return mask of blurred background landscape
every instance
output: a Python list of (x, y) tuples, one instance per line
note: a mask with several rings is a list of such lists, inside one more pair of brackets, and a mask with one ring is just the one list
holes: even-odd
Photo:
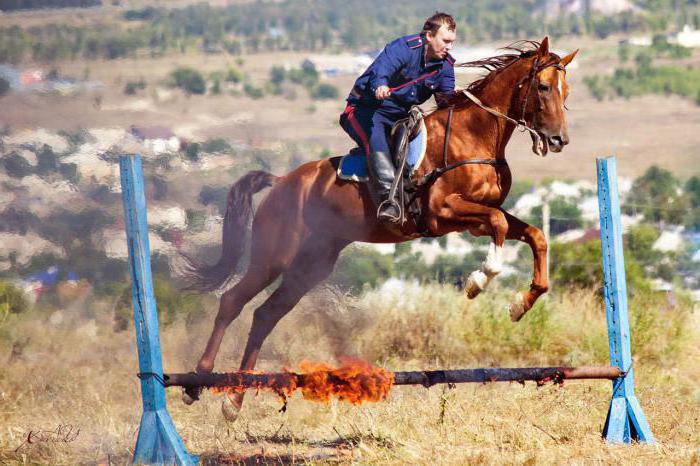
[[(390, 39), (419, 31), (425, 18), (440, 9), (456, 16), (458, 41), (453, 53), (458, 63), (499, 54), (498, 48), (520, 39), (540, 40), (547, 34), (559, 55), (581, 49), (566, 77), (572, 89), (567, 104), (571, 143), (563, 152), (541, 159), (531, 154), (529, 137), (517, 133), (506, 151), (515, 182), (505, 206), (512, 213), (550, 232), (551, 292), (518, 326), (507, 321), (507, 299), (530, 282), (532, 252), (514, 243), (506, 247), (507, 268), (485, 295), (468, 304), (460, 288), (465, 277), (482, 263), (489, 241), (459, 234), (395, 245), (353, 245), (344, 252), (331, 279), (285, 320), (264, 349), (262, 368), (277, 369), (305, 358), (328, 360), (349, 353), (390, 368), (605, 363), (607, 356), (603, 309), (599, 293), (602, 278), (594, 158), (616, 155), (620, 175), (627, 274), (642, 402), (655, 432), (669, 448), (643, 451), (636, 461), (699, 462), (698, 414), (681, 416), (686, 406), (700, 407), (697, 341), (700, 295), (700, 0), (483, 0), (464, 2), (333, 0), (234, 1), (0, 0), (0, 362), (0, 403), (8, 408), (0, 417), (0, 460), (67, 464), (128, 458), (139, 413), (131, 301), (117, 159), (120, 154), (140, 153), (144, 159), (156, 291), (168, 370), (193, 370), (213, 321), (218, 298), (183, 293), (179, 272), (181, 251), (214, 261), (219, 253), (222, 218), (229, 186), (248, 170), (263, 169), (281, 175), (308, 161), (347, 153), (353, 144), (337, 123), (351, 85)], [(589, 459), (596, 436), (541, 437), (541, 422), (514, 429), (504, 453), (502, 436), (466, 431), (496, 407), (487, 403), (474, 411), (480, 392), (436, 393), (424, 395), (400, 392), (391, 406), (365, 408), (298, 406), (282, 421), (273, 396), (251, 410), (248, 422), (262, 424), (231, 429), (216, 421), (207, 434), (187, 428), (204, 421), (172, 400), (185, 429), (201, 451), (252, 451), (262, 444), (287, 456), (290, 442), (298, 441), (304, 458), (363, 458), (370, 462), (419, 462), (437, 454), (431, 448), (439, 443), (447, 456), (488, 463), (499, 450), (512, 462), (557, 460), (566, 446), (576, 459)], [(551, 430), (561, 432), (576, 417), (595, 432), (604, 418), (609, 387), (591, 391), (571, 385), (578, 415), (555, 388), (520, 395), (525, 401), (551, 402)], [(26, 430), (53, 425), (88, 418), (78, 445), (53, 445), (16, 451)], [(217, 369), (236, 369), (250, 322), (249, 311), (230, 330)], [(390, 419), (414, 404), (443, 412), (424, 432), (403, 431)], [(489, 388), (493, 398), (518, 393), (519, 387)], [(459, 88), (478, 76), (457, 68)], [(77, 379), (84, 397), (65, 399)], [(213, 395), (203, 401), (209, 416), (217, 416)], [(318, 430), (327, 414), (340, 430)], [(108, 390), (93, 380), (108, 372)], [(471, 450), (459, 442), (481, 443), (484, 449)], [(330, 433), (339, 444), (320, 445)], [(599, 460), (612, 461), (617, 453), (610, 450)], [(453, 419), (444, 415), (445, 405), (451, 403)], [(589, 396), (599, 405), (588, 414)], [(222, 428), (232, 444), (221, 445)]]

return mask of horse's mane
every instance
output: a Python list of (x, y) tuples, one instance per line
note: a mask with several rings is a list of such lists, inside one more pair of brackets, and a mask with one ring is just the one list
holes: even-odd
[(470, 84), (467, 88), (470, 92), (478, 92), (501, 71), (522, 58), (528, 58), (534, 55), (540, 47), (540, 42), (528, 40), (519, 40), (499, 49), (500, 50), (510, 50), (518, 53), (509, 53), (468, 62), (456, 64), (455, 67), (472, 68), (481, 68), (489, 72), (488, 74)]
[[(513, 51), (518, 53), (508, 53), (468, 62), (459, 63), (454, 65), (455, 67), (470, 68), (480, 68), (489, 72), (486, 75), (468, 85), (467, 90), (472, 93), (477, 94), (502, 71), (520, 59), (532, 57), (536, 54), (541, 44), (540, 42), (531, 40), (519, 40), (499, 49)], [(439, 103), (438, 108), (442, 108), (450, 106), (456, 106), (471, 102), (463, 93), (459, 92), (449, 96), (441, 98)], [(553, 58), (557, 59), (559, 58), (556, 54), (550, 53)]]

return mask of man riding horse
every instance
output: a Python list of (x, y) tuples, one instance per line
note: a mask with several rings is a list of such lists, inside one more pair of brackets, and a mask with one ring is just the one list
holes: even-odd
[(377, 210), (377, 218), (383, 223), (397, 223), (400, 219), (400, 208), (394, 199), (389, 199), (389, 192), (396, 172), (390, 152), (388, 139), (394, 124), (407, 116), (411, 107), (423, 103), (435, 94), (451, 94), (455, 89), (454, 60), (449, 53), (456, 38), (454, 18), (447, 13), (437, 12), (425, 21), (422, 33), (401, 37), (388, 44), (375, 60), (357, 80), (347, 99), (347, 106), (340, 118), (340, 125), (365, 152), (368, 162), (369, 186), (372, 200)]

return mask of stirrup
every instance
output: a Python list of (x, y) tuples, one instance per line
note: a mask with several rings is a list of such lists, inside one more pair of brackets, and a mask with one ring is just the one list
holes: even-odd
[[(383, 221), (387, 221), (393, 224), (400, 224), (402, 219), (402, 211), (401, 207), (397, 201), (389, 199), (387, 199), (380, 203), (377, 209), (377, 216), (378, 220)], [(384, 212), (384, 216), (380, 216), (380, 212), (382, 211), (385, 206), (394, 207), (399, 214), (395, 216)]]

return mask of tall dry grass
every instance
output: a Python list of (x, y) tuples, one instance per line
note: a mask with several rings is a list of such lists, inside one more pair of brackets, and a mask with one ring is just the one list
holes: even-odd
[[(566, 382), (562, 387), (509, 384), (467, 385), (449, 388), (396, 387), (386, 402), (356, 406), (338, 402), (318, 404), (293, 396), (283, 414), (280, 400), (270, 393), (250, 394), (238, 421), (229, 425), (221, 418), (219, 397), (207, 392), (199, 403), (184, 407), (177, 391), (168, 391), (169, 410), (190, 451), (198, 453), (210, 464), (226, 462), (403, 464), (604, 463), (637, 464), (699, 464), (700, 414), (698, 319), (685, 305), (669, 310), (658, 297), (638, 296), (631, 301), (637, 391), (659, 445), (613, 446), (599, 439), (612, 387), (607, 381)], [(309, 295), (277, 328), (261, 353), (260, 369), (277, 370), (305, 359), (329, 361), (344, 353), (364, 357), (391, 369), (442, 368), (502, 365), (606, 364), (608, 355), (604, 308), (596, 293), (586, 290), (558, 291), (518, 324), (510, 323), (505, 307), (510, 296), (505, 290), (494, 289), (470, 303), (454, 288), (426, 285), (390, 298), (372, 291), (357, 300), (327, 289)], [(95, 306), (78, 318), (64, 314), (62, 323), (55, 313), (39, 309), (4, 321), (0, 341), (0, 462), (13, 464), (125, 464), (131, 460), (141, 409), (133, 328), (115, 334), (108, 306)], [(192, 370), (208, 336), (216, 307), (213, 297), (201, 313), (182, 318), (161, 329), (165, 370), (174, 372)], [(216, 369), (229, 370), (237, 367), (251, 319), (251, 310), (264, 296), (253, 302), (228, 332)], [(25, 442), (28, 431), (53, 430), (61, 424), (81, 430), (71, 442)]]

